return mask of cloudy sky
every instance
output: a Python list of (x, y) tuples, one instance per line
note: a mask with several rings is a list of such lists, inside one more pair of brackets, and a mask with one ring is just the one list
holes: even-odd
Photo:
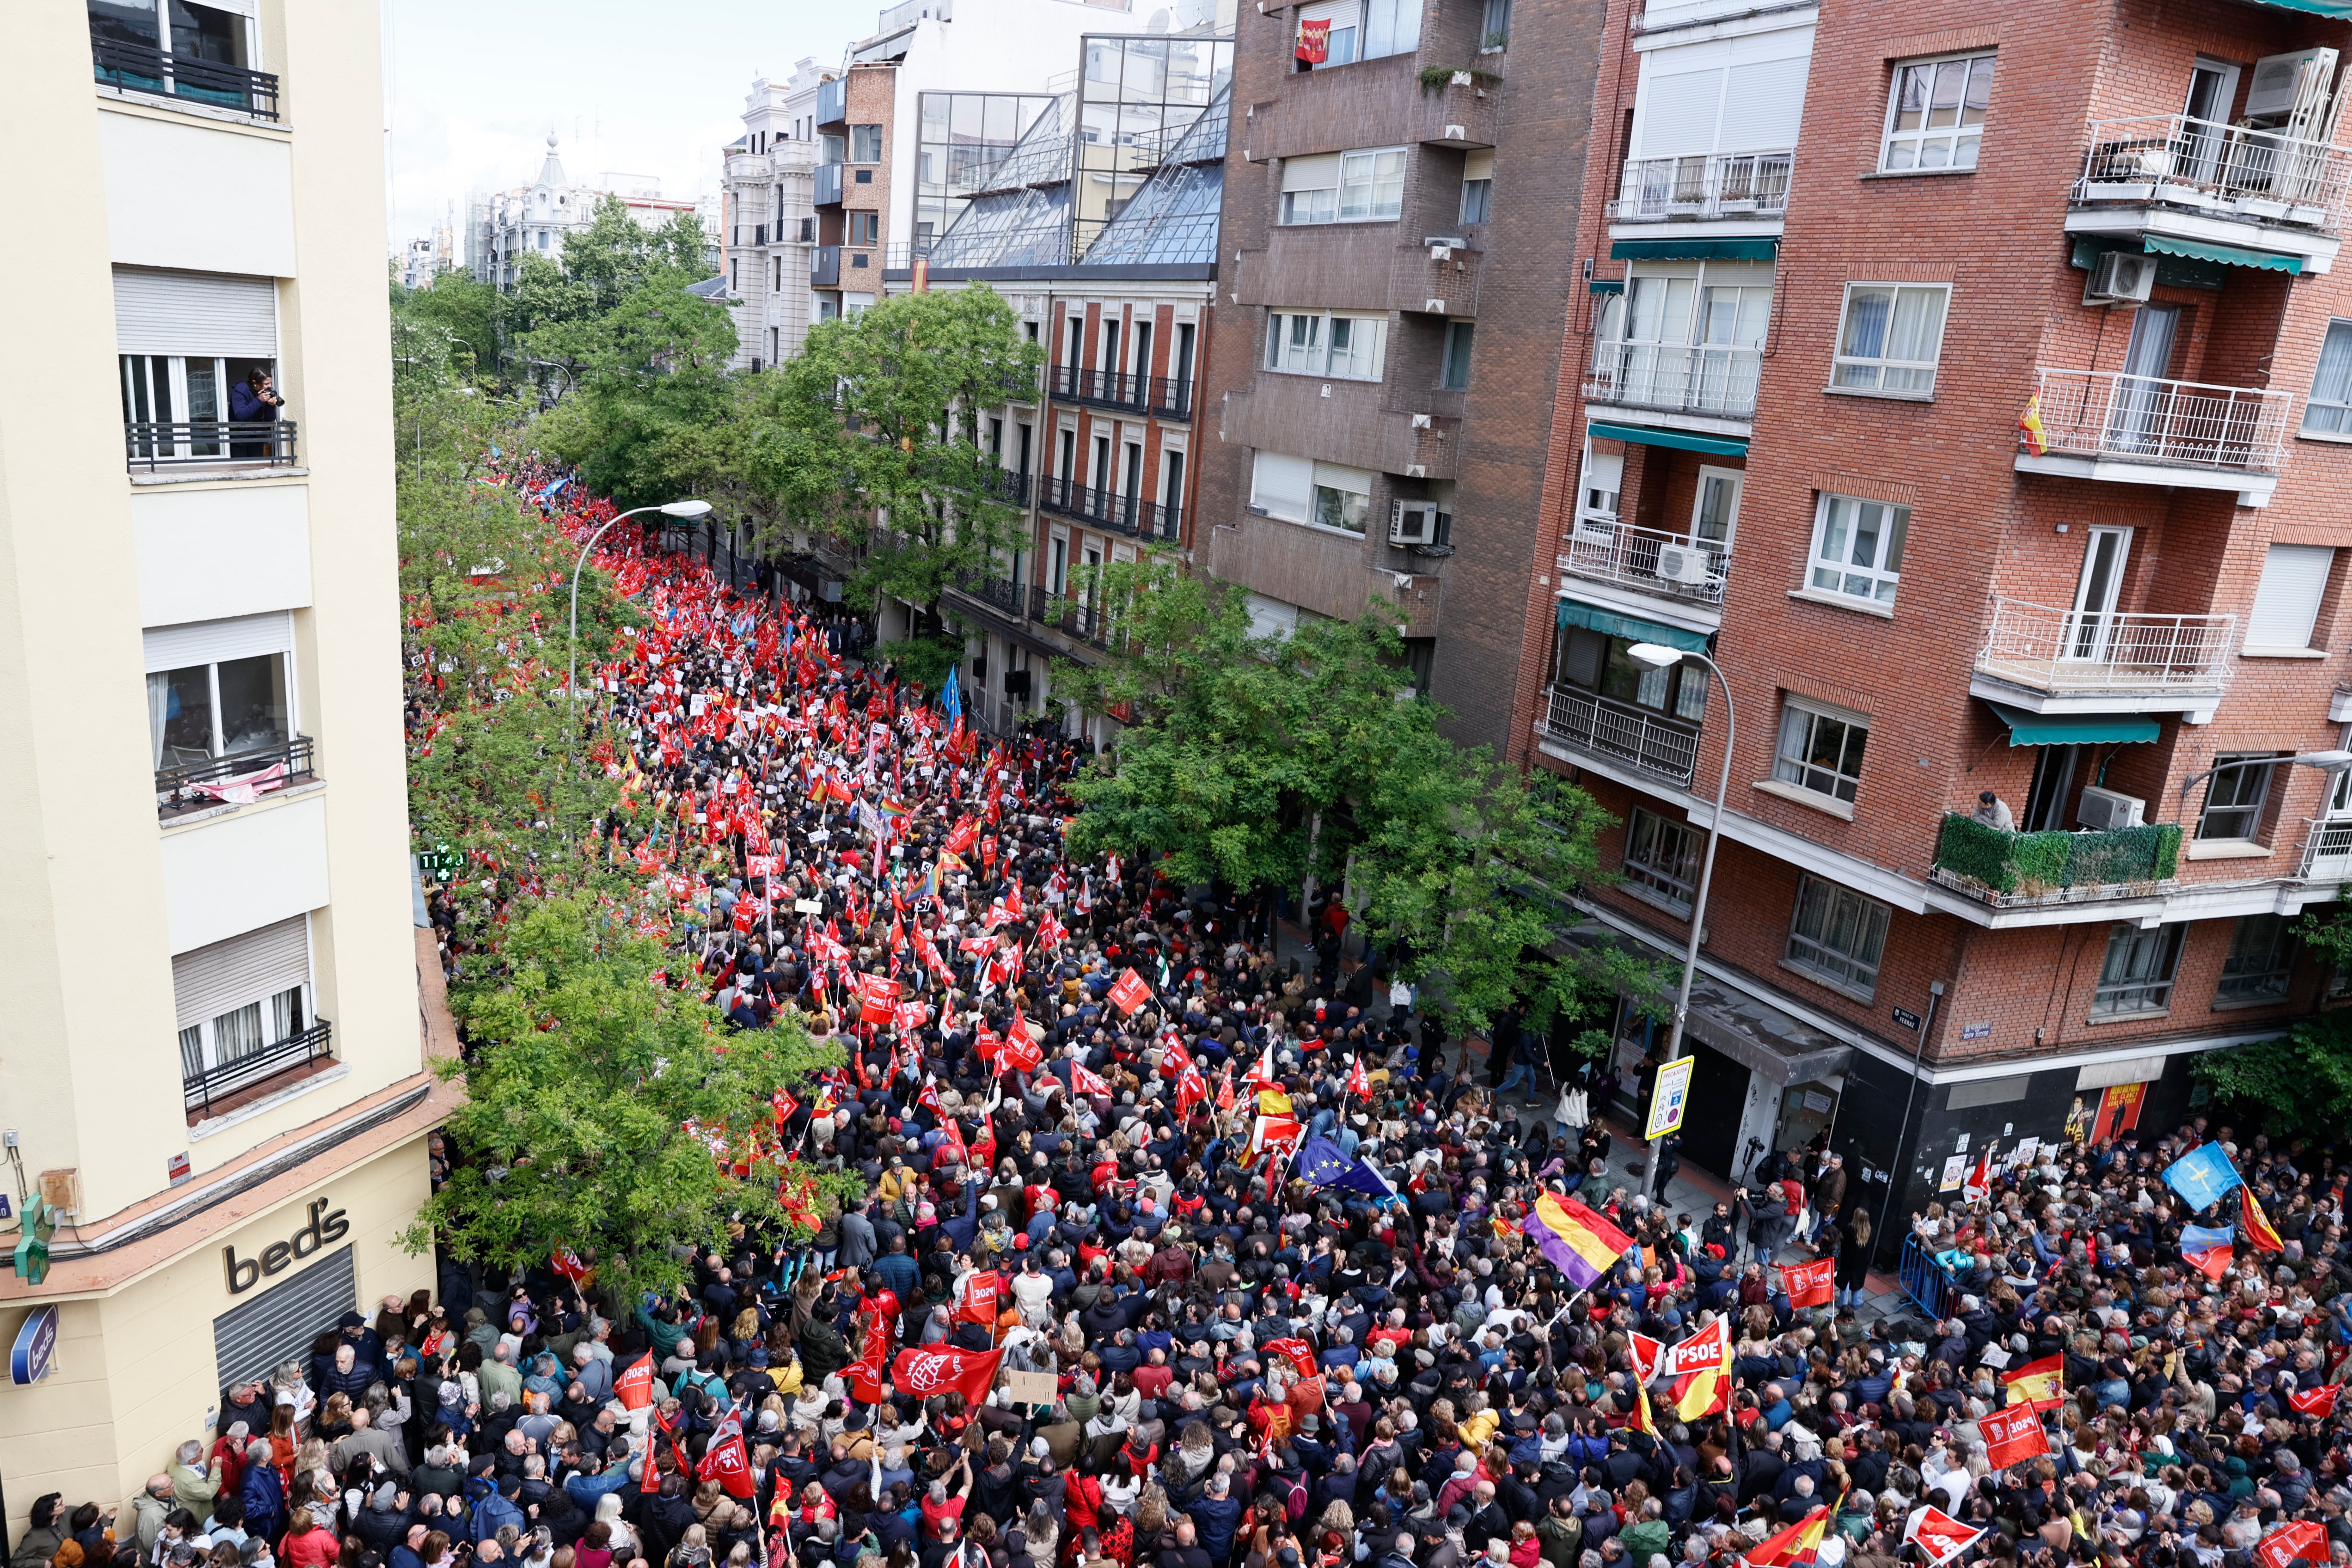
[(744, 96), (756, 75), (782, 80), (803, 56), (837, 65), (847, 44), (872, 34), (880, 5), (873, 0), (705, 0), (689, 8), (650, 5), (645, 0), (383, 0), (391, 246), (427, 233), (472, 189), (499, 189), (534, 178), (552, 132), (568, 175), (580, 182), (610, 171), (656, 175), (666, 195), (699, 195), (718, 189), (719, 149), (739, 133)]

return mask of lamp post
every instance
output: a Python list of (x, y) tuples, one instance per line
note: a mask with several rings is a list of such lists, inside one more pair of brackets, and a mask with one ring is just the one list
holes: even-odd
[[(569, 618), (569, 639), (570, 650), (566, 690), (568, 701), (577, 702), (577, 616), (579, 583), (587, 557), (604, 532), (626, 519), (650, 511), (658, 511), (668, 517), (688, 520), (700, 519), (713, 510), (707, 500), (689, 499), (656, 506), (641, 507), (617, 515), (593, 531), (582, 547), (572, 581)], [(567, 721), (565, 780), (569, 780), (573, 765), (576, 722)]]
[(1686, 658), (1695, 659), (1708, 670), (1713, 680), (1721, 682), (1725, 695), (1726, 728), (1722, 766), (1698, 883), (1689, 921), (1689, 934), (1664, 1061), (1677, 1058), (1685, 1033), (1689, 999), (1711, 885), (1712, 873), (1727, 792), (1728, 777), (1736, 736), (1736, 708), (1727, 677), (1715, 662), (1703, 654), (1656, 644), (1633, 644), (1627, 650), (1630, 657), (1646, 668), (1664, 670)]

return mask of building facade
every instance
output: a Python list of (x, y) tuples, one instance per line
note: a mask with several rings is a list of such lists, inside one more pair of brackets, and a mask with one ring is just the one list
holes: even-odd
[(739, 342), (735, 368), (756, 371), (798, 354), (814, 314), (809, 259), (816, 239), (813, 184), (817, 152), (814, 128), (818, 87), (835, 73), (821, 72), (812, 59), (803, 59), (785, 83), (755, 80), (746, 100), (744, 134), (726, 149), (721, 198), (727, 301), (735, 319)]
[(478, 279), (508, 290), (514, 286), (522, 255), (536, 254), (561, 264), (565, 235), (588, 228), (599, 205), (606, 198), (618, 199), (633, 220), (650, 228), (666, 226), (681, 214), (703, 218), (706, 231), (712, 226), (695, 199), (663, 196), (656, 177), (608, 171), (591, 184), (571, 184), (558, 153), (557, 137), (550, 133), (541, 170), (532, 184), (469, 198), (466, 242), (467, 268)]
[[(1706, 919), (1688, 1159), (1727, 1176), (1825, 1127), (1876, 1210), (1918, 1209), (1984, 1152), (2170, 1122), (2196, 1099), (2195, 1054), (2278, 1034), (2335, 984), (2294, 945), (2294, 918), (2336, 897), (2352, 858), (2344, 758), (2347, 434), (2352, 434), (2352, 275), (2336, 265), (2352, 155), (2334, 144), (2346, 25), (2256, 0), (2097, 0), (2004, 19), (1954, 2), (1890, 15), (1842, 0), (1761, 12), (1710, 0), (1645, 9), (1613, 0), (1607, 13), (1538, 558), (1530, 575), (1513, 749), (1580, 781), (1620, 819), (1602, 858), (1623, 879), (1592, 904), (1622, 938), (1680, 953), (1708, 825), (1723, 837)], [(1629, 1066), (1657, 1047), (1662, 1027), (1627, 1012), (1618, 1047)], [(1692, 658), (1664, 665), (1634, 647), (1713, 654), (1722, 684)]]
[(1493, 696), (1514, 687), (1550, 426), (1558, 356), (1532, 348), (1563, 321), (1571, 269), (1561, 216), (1577, 200), (1601, 8), (1586, 0), (1454, 0), (1426, 8), (1389, 0), (1314, 0), (1312, 5), (1244, 8), (1240, 20), (1223, 255), (1230, 319), (1205, 380), (1221, 437), (1204, 454), (1203, 519), (1195, 555), (1212, 574), (1246, 588), (1258, 627), (1279, 632), (1306, 616), (1357, 617), (1376, 601), (1403, 626), (1418, 687), (1449, 706), (1461, 739), (1501, 742), (1510, 715)]
[[(420, 1033), (420, 932), (407, 862), (384, 275), (378, 24), (372, 5), (322, 9), (265, 0), (236, 19), (234, 58), (184, 53), (180, 30), (140, 37), (154, 10), (47, 7), (21, 18), (16, 90), (0, 114), (44, 149), (22, 172), (30, 197), (71, 218), (40, 260), (12, 264), (56, 308), (20, 313), (8, 331), (11, 359), (43, 370), (0, 400), (1, 700), (12, 830), (0, 844), (6, 1046), (0, 1049), (0, 1187), (15, 1226), (38, 1199), (56, 1231), (0, 1281), (0, 1333), (54, 1346), (46, 1377), (0, 1387), (0, 1464), (12, 1540), (42, 1493), (112, 1502), (132, 1496), (184, 1439), (208, 1438), (222, 1390), (302, 1352), (343, 1313), (432, 1283), (432, 1264), (396, 1244), (429, 1190), (425, 1134), (446, 1110)], [(278, 419), (253, 421), (236, 394), (265, 376), (284, 403)]]

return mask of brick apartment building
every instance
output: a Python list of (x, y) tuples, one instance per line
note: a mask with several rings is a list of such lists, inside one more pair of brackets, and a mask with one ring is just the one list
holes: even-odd
[(1220, 288), (1228, 311), (1203, 386), (1222, 439), (1205, 444), (1195, 563), (1246, 589), (1258, 628), (1279, 631), (1306, 616), (1356, 617), (1374, 600), (1395, 605), (1421, 688), (1451, 708), (1460, 738), (1506, 745), (1523, 660), (1546, 652), (1522, 642), (1559, 364), (1550, 348), (1576, 293), (1567, 219), (1577, 203), (1602, 5), (1595, 0), (1313, 0), (1309, 5), (1243, 6), (1239, 18)]
[[(2352, 418), (2352, 269), (2335, 267), (2352, 162), (2333, 142), (2351, 31), (2320, 7), (2221, 0), (2077, 0), (2009, 14), (1949, 0), (1906, 7), (1610, 1), (1571, 267), (1575, 275), (1515, 712), (1515, 750), (1580, 781), (1622, 822), (1602, 848), (1624, 879), (1591, 900), (1609, 926), (1678, 956), (1732, 716), (1695, 660), (1654, 670), (1626, 653), (1636, 642), (1713, 650), (1738, 710), (1692, 1037), (1696, 1063), (1685, 1157), (1729, 1176), (1825, 1126), (1875, 1215), (1924, 1207), (1991, 1146), (2172, 1124), (2196, 1098), (2194, 1054), (2276, 1034), (2336, 984), (2293, 942), (2294, 916), (2336, 897), (2352, 857), (2344, 773), (2288, 762), (2344, 745)], [(1632, 1062), (1664, 1032), (1628, 1012), (1618, 1048)], [(2013, 814), (2013, 834), (1969, 818), (1988, 789)]]

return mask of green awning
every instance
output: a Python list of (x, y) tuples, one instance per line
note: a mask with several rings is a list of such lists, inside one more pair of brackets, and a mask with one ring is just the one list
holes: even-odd
[(2345, 0), (2250, 0), (2250, 3), (2316, 15), (2336, 19), (2352, 19), (2352, 4)]
[(1557, 626), (1560, 628), (1579, 626), (1633, 642), (1659, 643), (1690, 652), (1705, 652), (1708, 644), (1705, 635), (1605, 609), (1564, 597), (1557, 600)]
[(2304, 264), (2301, 257), (2210, 244), (2150, 234), (2144, 237), (2147, 252), (2207, 260), (2241, 267), (2281, 271), (2299, 276)]
[(1626, 282), (1622, 279), (1593, 279), (1589, 282), (1589, 292), (1596, 295), (1602, 294), (1623, 293)]
[(1596, 422), (1588, 427), (1591, 436), (1632, 443), (1669, 447), (1720, 456), (1746, 457), (1748, 447), (1748, 439), (1698, 434), (1677, 429)]
[(2011, 745), (2102, 744), (2156, 742), (2159, 737), (2159, 726), (2152, 717), (2130, 714), (2039, 714), (1989, 701), (1988, 705), (2011, 730)]
[(1772, 261), (1777, 258), (1778, 237), (1761, 237), (1618, 240), (1612, 242), (1611, 258), (1618, 260), (1710, 259)]

